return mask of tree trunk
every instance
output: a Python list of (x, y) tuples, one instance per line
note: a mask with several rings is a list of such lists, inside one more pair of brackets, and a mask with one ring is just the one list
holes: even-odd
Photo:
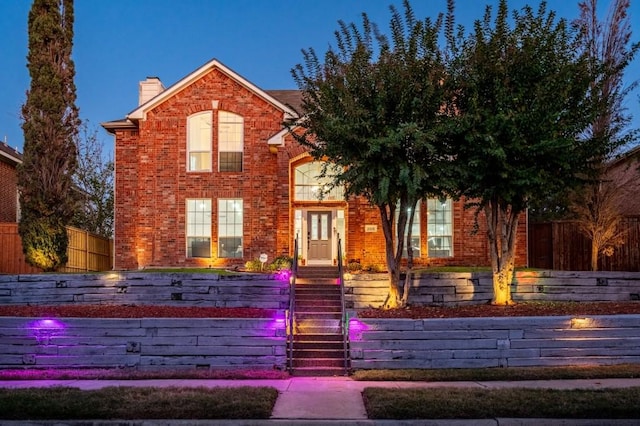
[(495, 305), (508, 305), (513, 304), (511, 293), (511, 286), (513, 279), (515, 266), (516, 240), (517, 228), (520, 211), (514, 210), (512, 206), (497, 198), (489, 201), (484, 207), (487, 223), (487, 235), (489, 243), (491, 261), (493, 278), (493, 285), (494, 295), (491, 303)]
[(591, 245), (591, 270), (594, 271), (598, 271), (598, 263), (599, 253), (600, 249), (598, 244), (595, 240), (595, 238), (594, 238)]

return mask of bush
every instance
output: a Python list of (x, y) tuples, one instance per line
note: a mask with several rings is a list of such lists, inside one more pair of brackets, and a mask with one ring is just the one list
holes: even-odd
[(245, 264), (245, 269), (250, 272), (258, 272), (262, 270), (262, 264), (259, 259), (252, 259), (254, 260), (247, 261)]
[(376, 264), (370, 264), (372, 265), (367, 265), (364, 269), (365, 271), (373, 273), (379, 273), (383, 272), (383, 271), (382, 267)]
[(20, 232), (25, 259), (30, 265), (38, 267), (42, 269), (46, 272), (54, 271), (67, 263), (67, 255), (68, 237), (66, 228), (60, 220), (50, 217), (37, 217), (33, 214), (29, 215), (24, 215), (19, 225), (19, 232)]
[(283, 255), (279, 255), (281, 256), (276, 257), (273, 262), (269, 265), (268, 269), (271, 271), (290, 270), (293, 262), (293, 258), (289, 256)]
[(347, 265), (347, 270), (350, 272), (356, 272), (362, 270), (362, 265), (358, 262), (349, 262)]

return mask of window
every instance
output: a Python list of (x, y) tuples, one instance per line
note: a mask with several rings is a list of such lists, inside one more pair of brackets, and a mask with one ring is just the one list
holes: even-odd
[(192, 258), (207, 258), (211, 257), (211, 199), (187, 199), (187, 257)]
[(241, 172), (243, 167), (243, 117), (233, 113), (222, 111), (218, 111), (218, 118), (219, 158), (219, 172)]
[(428, 256), (433, 258), (444, 257), (449, 257), (453, 256), (452, 243), (452, 199), (428, 199), (428, 227), (427, 231), (428, 239)]
[(211, 111), (206, 111), (187, 117), (187, 124), (188, 152), (188, 171), (211, 171), (211, 152), (212, 130), (212, 115)]
[(337, 187), (331, 188), (332, 179), (331, 174), (334, 173), (329, 166), (327, 173), (329, 176), (321, 178), (322, 170), (324, 163), (317, 161), (302, 164), (295, 169), (295, 199), (299, 201), (308, 201), (327, 200), (331, 201), (344, 199), (344, 192), (342, 187)]
[[(421, 242), (420, 219), (420, 207), (421, 203), (419, 200), (416, 206), (416, 210), (414, 216), (413, 223), (411, 229), (411, 243), (413, 250), (413, 257), (415, 258), (420, 257), (421, 249)], [(408, 257), (407, 250), (406, 238), (408, 234), (408, 226), (407, 226), (404, 233), (404, 240), (403, 257)], [(399, 205), (398, 203), (395, 215), (395, 219), (396, 227), (398, 222), (399, 212)], [(407, 213), (407, 225), (410, 217), (410, 209)]]
[(218, 257), (225, 258), (243, 258), (243, 199), (220, 199), (218, 202)]

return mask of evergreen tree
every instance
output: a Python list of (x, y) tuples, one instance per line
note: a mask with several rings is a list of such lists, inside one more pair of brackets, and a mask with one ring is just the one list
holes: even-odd
[(75, 140), (80, 122), (75, 104), (76, 92), (74, 81), (75, 69), (71, 57), (73, 34), (73, 0), (34, 0), (28, 17), (29, 50), (27, 58), (31, 82), (26, 101), (22, 108), (22, 126), (24, 134), (24, 158), (18, 174), (22, 215), (19, 228), (26, 259), (29, 263), (46, 271), (53, 271), (66, 263), (68, 239), (65, 227), (73, 216), (76, 203), (72, 191), (73, 177), (77, 165)]

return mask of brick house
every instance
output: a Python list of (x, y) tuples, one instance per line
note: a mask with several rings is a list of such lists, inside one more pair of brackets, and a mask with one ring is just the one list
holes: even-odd
[[(304, 263), (310, 265), (334, 264), (337, 260), (337, 236), (342, 236), (346, 260), (357, 259), (364, 265), (385, 265), (384, 240), (378, 212), (363, 199), (344, 200), (338, 189), (319, 199), (317, 190), (326, 183), (317, 178), (321, 167), (281, 126), (285, 119), (296, 116), (294, 108), (300, 101), (300, 92), (293, 90), (263, 90), (214, 59), (166, 89), (157, 77), (149, 77), (139, 85), (139, 105), (123, 119), (101, 123), (115, 138), (116, 185), (115, 190), (115, 270), (162, 266), (220, 266), (241, 265), (266, 253), (270, 261), (280, 255), (293, 255), (295, 236), (300, 237), (299, 254)], [(474, 235), (474, 213), (449, 200), (427, 200), (422, 203), (413, 231), (416, 264), (461, 265), (489, 265), (485, 233), (482, 228)], [(519, 232), (518, 265), (526, 265), (526, 220), (522, 220)]]
[(22, 163), (22, 154), (0, 141), (0, 223), (17, 223), (19, 216), (19, 207), (17, 183), (17, 173), (16, 169), (17, 165)]

